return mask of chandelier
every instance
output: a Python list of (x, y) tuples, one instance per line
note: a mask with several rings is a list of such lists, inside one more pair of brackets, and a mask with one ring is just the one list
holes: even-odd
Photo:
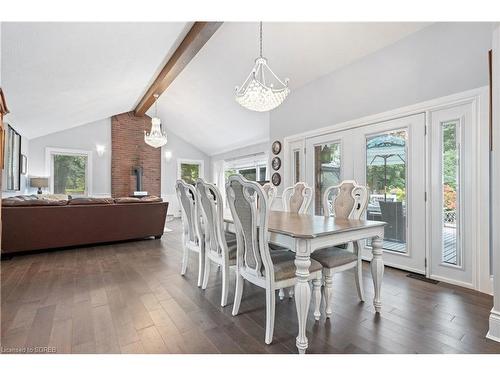
[[(240, 87), (236, 87), (236, 93), (235, 98), (238, 103), (247, 109), (260, 112), (264, 112), (272, 110), (282, 104), (285, 99), (290, 92), (288, 85), (288, 79), (281, 81), (271, 69), (268, 65), (267, 60), (262, 54), (262, 22), (260, 22), (260, 56), (255, 60), (255, 64), (252, 70), (244, 82)], [(271, 81), (266, 81), (266, 73), (268, 79), (271, 78)]]
[(161, 122), (160, 118), (157, 115), (157, 104), (158, 94), (154, 94), (155, 102), (155, 114), (151, 121), (152, 127), (151, 125), (151, 130), (149, 134), (144, 130), (144, 139), (145, 143), (155, 148), (161, 147), (167, 144), (167, 137), (166, 133), (162, 131)]

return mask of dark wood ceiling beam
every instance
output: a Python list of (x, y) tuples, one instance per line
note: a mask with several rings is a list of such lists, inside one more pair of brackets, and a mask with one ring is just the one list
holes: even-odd
[(222, 22), (195, 22), (186, 36), (161, 71), (158, 76), (149, 88), (138, 104), (134, 111), (136, 116), (143, 116), (154, 103), (154, 94), (161, 95), (196, 55), (222, 24)]

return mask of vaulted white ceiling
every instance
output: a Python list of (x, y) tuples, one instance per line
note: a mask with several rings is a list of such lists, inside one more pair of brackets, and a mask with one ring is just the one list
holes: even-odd
[(1, 24), (2, 50), (2, 83), (11, 113), (7, 119), (16, 129), (29, 138), (36, 137), (98, 120), (131, 110), (150, 84), (157, 73), (188, 31), (191, 24), (180, 23), (11, 23), (5, 22)]
[[(168, 59), (190, 27), (191, 23), (2, 23), (2, 85), (6, 92), (11, 113), (8, 119), (23, 135), (31, 138), (62, 130), (132, 110), (163, 64)], [(269, 138), (269, 114), (252, 112), (241, 107), (234, 101), (234, 87), (242, 83), (250, 71), (258, 54), (258, 23), (224, 23), (203, 48), (159, 99), (158, 110), (164, 126), (208, 154), (214, 154), (265, 140)], [(318, 78), (397, 41), (425, 27), (428, 23), (264, 23), (264, 54), (273, 70), (282, 78), (289, 78), (292, 91)]]
[[(188, 140), (208, 154), (213, 154), (265, 140), (269, 138), (269, 114), (252, 112), (241, 107), (234, 101), (234, 89), (236, 85), (241, 85), (249, 73), (259, 52), (258, 41), (258, 23), (224, 23), (187, 67), (160, 98), (158, 104), (158, 110), (164, 125), (180, 136)], [(428, 25), (427, 23), (263, 23), (263, 55), (268, 58), (269, 65), (281, 79), (290, 78), (290, 86), (292, 91), (324, 75), (349, 64), (358, 59), (391, 44)]]

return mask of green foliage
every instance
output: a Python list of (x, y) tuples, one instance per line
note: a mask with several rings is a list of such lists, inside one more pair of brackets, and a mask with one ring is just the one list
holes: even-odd
[(230, 176), (234, 174), (237, 174), (237, 170), (235, 169), (227, 169), (224, 171), (225, 179), (226, 182), (229, 177)]
[(199, 178), (199, 168), (200, 168), (199, 164), (187, 164), (181, 163), (181, 179), (185, 181), (186, 183), (195, 185), (194, 184), (197, 178)]
[(72, 155), (54, 155), (54, 194), (63, 194), (80, 195), (85, 193), (86, 187), (86, 170), (87, 158), (86, 156)]
[(367, 182), (373, 194), (384, 194), (385, 188), (387, 188), (387, 193), (394, 191), (398, 197), (398, 201), (403, 201), (405, 198), (406, 182), (405, 184), (406, 176), (406, 164), (397, 164), (393, 165), (387, 165), (386, 168), (387, 177), (386, 186), (384, 184), (384, 165), (367, 165)]
[(442, 136), (443, 144), (443, 183), (456, 190), (457, 174), (457, 168), (458, 162), (457, 157), (456, 134), (456, 125), (453, 121), (452, 123), (443, 124)]

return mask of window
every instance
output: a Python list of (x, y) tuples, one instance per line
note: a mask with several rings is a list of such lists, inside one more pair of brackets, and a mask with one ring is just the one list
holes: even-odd
[(323, 215), (323, 207), (322, 203), (324, 194), (326, 189), (332, 186), (337, 185), (341, 182), (341, 146), (340, 142), (316, 145), (314, 148), (315, 183), (315, 215)]
[(20, 190), (20, 172), (21, 150), (21, 136), (9, 125), (6, 132), (5, 151), (6, 187), (7, 190)]
[(90, 174), (91, 152), (70, 150), (53, 150), (49, 149), (50, 171), (51, 180), (50, 178), (51, 191), (55, 194), (65, 194), (73, 196), (86, 196), (90, 194), (89, 188), (90, 184)]
[(245, 165), (247, 166), (230, 166), (225, 168), (224, 172), (225, 180), (231, 175), (235, 174), (239, 174), (251, 181), (255, 181), (262, 182), (266, 180), (267, 167), (265, 161), (260, 161), (259, 164), (251, 166)]
[(194, 185), (197, 178), (203, 178), (203, 161), (199, 160), (179, 160), (178, 171), (178, 177), (186, 182), (186, 183)]

